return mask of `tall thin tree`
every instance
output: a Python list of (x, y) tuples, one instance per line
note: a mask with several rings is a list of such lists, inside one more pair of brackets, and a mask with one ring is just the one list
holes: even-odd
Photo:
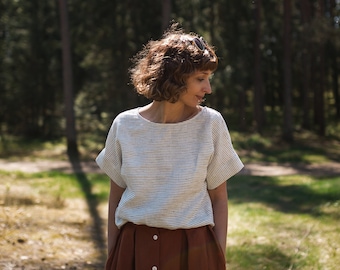
[(264, 106), (264, 101), (262, 69), (261, 45), (261, 29), (262, 19), (261, 15), (262, 7), (262, 0), (257, 0), (255, 3), (255, 22), (256, 28), (255, 33), (254, 58), (255, 56), (254, 65), (255, 74), (254, 83), (254, 115), (256, 126), (256, 130), (261, 133), (265, 121)]
[(302, 108), (302, 126), (307, 129), (310, 129), (311, 125), (310, 124), (310, 120), (311, 100), (310, 96), (311, 90), (311, 54), (310, 49), (311, 45), (310, 38), (310, 25), (312, 13), (312, 9), (311, 4), (309, 0), (301, 0), (300, 4), (300, 8), (302, 24), (303, 28), (302, 35), (302, 65), (301, 69), (302, 75), (302, 97), (303, 101)]
[[(317, 84), (314, 90), (314, 123), (316, 126), (318, 135), (323, 136), (325, 135), (326, 128), (325, 119), (325, 102), (324, 98), (325, 92), (325, 60), (325, 41), (324, 39), (317, 44), (317, 51), (316, 62), (317, 60), (316, 72), (315, 72), (317, 80)], [(325, 10), (325, 1), (321, 0), (318, 0), (318, 4), (316, 12), (316, 18), (322, 23), (324, 22)]]
[(292, 76), (291, 69), (292, 65), (291, 60), (291, 8), (292, 10), (291, 4), (291, 0), (283, 0), (284, 8), (284, 30), (283, 41), (284, 47), (283, 66), (284, 88), (284, 108), (283, 131), (283, 139), (289, 142), (293, 141), (293, 128), (292, 105)]
[(169, 24), (169, 23), (171, 16), (172, 5), (171, 0), (162, 0), (162, 30), (166, 30)]
[(78, 156), (78, 149), (76, 132), (74, 107), (73, 86), (72, 59), (71, 56), (71, 46), (69, 28), (68, 15), (67, 4), (67, 0), (59, 0), (60, 19), (61, 27), (62, 52), (63, 68), (63, 80), (64, 98), (66, 125), (67, 151), (70, 156)]

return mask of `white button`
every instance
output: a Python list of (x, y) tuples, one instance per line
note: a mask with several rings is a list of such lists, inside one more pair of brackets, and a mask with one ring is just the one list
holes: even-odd
[(157, 270), (157, 268), (158, 267), (154, 266), (153, 265), (152, 270)]
[[(154, 234), (156, 235), (153, 235), (153, 240), (157, 240), (158, 239), (158, 235)], [(156, 266), (156, 268), (157, 268), (157, 267)], [(154, 270), (154, 269), (153, 268), (153, 270)]]

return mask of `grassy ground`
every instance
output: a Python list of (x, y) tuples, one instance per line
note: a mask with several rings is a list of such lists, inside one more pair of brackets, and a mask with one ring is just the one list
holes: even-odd
[(229, 269), (276, 269), (337, 269), (340, 262), (340, 229), (338, 225), (340, 220), (340, 177), (325, 178), (317, 178), (295, 175), (297, 176), (273, 177), (255, 177), (243, 176), (236, 177), (229, 183), (230, 205), (230, 213), (228, 247), (228, 253)]
[[(272, 177), (262, 177), (238, 175), (228, 182), (230, 202), (229, 227), (227, 257), (229, 270), (288, 269), (309, 269), (336, 270), (340, 264), (340, 177), (315, 177), (303, 175)], [(108, 186), (109, 182), (105, 176), (97, 174), (47, 172), (30, 174), (19, 172), (10, 172), (0, 171), (0, 268), (5, 270), (54, 269), (102, 269), (106, 254), (105, 240)], [(290, 145), (284, 143), (276, 137), (264, 137), (254, 134), (244, 134), (233, 132), (232, 137), (235, 147), (244, 162), (309, 163), (340, 162), (340, 142), (338, 138), (320, 138), (308, 133), (297, 134), (295, 142)], [(44, 159), (53, 160), (67, 160), (64, 142), (28, 142), (6, 137), (6, 141), (0, 141), (0, 157), (15, 161)], [(90, 141), (80, 147), (83, 159), (93, 159), (103, 144)]]
[[(328, 177), (316, 178), (304, 176), (267, 177), (245, 176), (235, 176), (229, 183), (230, 210), (228, 244), (227, 254), (229, 270), (256, 269), (336, 269), (340, 263), (340, 229), (338, 225), (340, 218), (340, 177)], [(105, 253), (106, 200), (108, 189), (108, 182), (105, 176), (95, 174), (81, 175), (58, 173), (41, 173), (31, 174), (0, 172), (0, 215), (0, 246), (5, 247), (0, 254), (0, 266), (13, 267), (4, 269), (102, 269)]]
[(102, 269), (106, 254), (105, 240), (106, 222), (106, 201), (108, 186), (108, 179), (102, 175), (67, 174), (55, 172), (30, 174), (7, 172), (0, 172), (0, 244), (1, 248), (0, 257), (0, 269), (10, 270), (15, 269), (41, 269), (45, 270), (56, 269)]

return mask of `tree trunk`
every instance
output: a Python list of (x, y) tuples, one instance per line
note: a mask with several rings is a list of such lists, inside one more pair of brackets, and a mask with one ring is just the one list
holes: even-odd
[[(325, 77), (325, 43), (321, 42), (317, 47), (317, 56), (318, 54), (317, 61), (317, 79), (318, 77), (317, 83), (314, 94), (314, 120), (317, 127), (317, 133), (321, 136), (325, 136), (325, 110), (324, 99)], [(317, 18), (321, 20), (323, 19), (324, 13), (325, 8), (323, 0), (319, 0), (319, 9), (317, 12)]]
[(171, 16), (171, 9), (172, 11), (171, 4), (171, 0), (162, 0), (162, 29), (163, 31), (167, 29), (168, 28)]
[(284, 0), (283, 5), (284, 3), (284, 34), (283, 39), (284, 49), (283, 47), (284, 53), (283, 66), (284, 88), (284, 108), (283, 139), (289, 142), (293, 141), (293, 129), (292, 106), (292, 99), (291, 95), (292, 91), (292, 78), (291, 70), (292, 66), (291, 61), (291, 0)]
[(67, 0), (59, 0), (60, 17), (61, 29), (62, 49), (63, 71), (63, 81), (65, 110), (66, 124), (67, 151), (70, 156), (78, 156), (78, 151), (76, 133), (75, 122), (73, 92), (73, 80), (72, 67), (71, 52), (70, 39), (68, 18), (67, 5)]
[(254, 114), (256, 129), (261, 134), (265, 120), (264, 115), (264, 101), (263, 88), (262, 67), (261, 50), (260, 46), (261, 42), (261, 19), (262, 2), (261, 0), (257, 0), (255, 8), (255, 20), (256, 26), (255, 37), (254, 70), (255, 68), (254, 97)]
[[(338, 63), (339, 55), (339, 50), (337, 46), (336, 45), (336, 41), (332, 39), (330, 40), (329, 41), (329, 53), (331, 64), (330, 63), (331, 68), (332, 86), (335, 103), (335, 106), (336, 112), (335, 116), (337, 120), (340, 120), (340, 98), (339, 77), (340, 77), (339, 72), (339, 61)], [(336, 11), (340, 6), (340, 2), (337, 3), (335, 0), (331, 0), (330, 5), (330, 12), (332, 20), (333, 25), (331, 26), (334, 28), (333, 31), (340, 26), (339, 25), (339, 21), (335, 22), (334, 21), (337, 15)]]
[(317, 69), (318, 71), (318, 80), (317, 84), (315, 88), (314, 97), (314, 117), (315, 123), (317, 127), (317, 132), (320, 136), (324, 136), (325, 134), (325, 123), (324, 96), (325, 74), (325, 58), (324, 45), (320, 44), (318, 48), (318, 52), (319, 56)]
[(340, 98), (339, 77), (339, 70), (338, 65), (339, 67), (338, 60), (339, 56), (338, 58), (337, 48), (335, 48), (334, 44), (331, 44), (331, 59), (332, 79), (332, 83), (333, 93), (335, 101), (336, 113), (336, 119), (340, 120)]
[(303, 128), (307, 129), (311, 129), (310, 118), (310, 113), (311, 107), (310, 105), (311, 101), (310, 97), (311, 79), (311, 57), (310, 50), (309, 33), (309, 29), (311, 18), (311, 5), (309, 0), (303, 0), (300, 2), (301, 6), (301, 15), (303, 27), (302, 37), (302, 75), (301, 73), (303, 87), (302, 94), (302, 124)]

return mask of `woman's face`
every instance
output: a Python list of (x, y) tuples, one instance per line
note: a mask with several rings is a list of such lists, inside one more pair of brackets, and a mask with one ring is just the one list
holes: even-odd
[(187, 80), (186, 85), (187, 90), (182, 93), (181, 94), (179, 98), (178, 102), (181, 102), (187, 106), (191, 107), (195, 107), (203, 102), (206, 94), (211, 94), (212, 90), (211, 91), (210, 79), (212, 72), (208, 70), (203, 70), (205, 71), (198, 71), (194, 72), (191, 76), (189, 76)]

